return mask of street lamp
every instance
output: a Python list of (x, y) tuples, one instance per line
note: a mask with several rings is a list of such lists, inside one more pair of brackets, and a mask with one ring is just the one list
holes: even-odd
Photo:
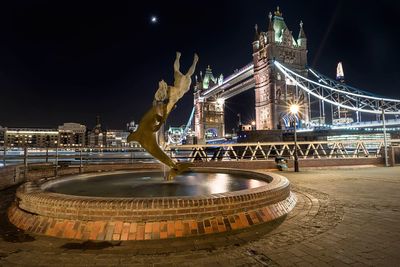
[(256, 126), (256, 122), (253, 120), (251, 123), (252, 130), (255, 130)]
[(291, 114), (293, 115), (294, 119), (294, 146), (295, 144), (294, 153), (294, 170), (295, 172), (299, 172), (298, 154), (297, 151), (297, 140), (296, 123), (296, 119), (297, 115), (299, 112), (299, 105), (297, 104), (291, 104), (289, 108)]

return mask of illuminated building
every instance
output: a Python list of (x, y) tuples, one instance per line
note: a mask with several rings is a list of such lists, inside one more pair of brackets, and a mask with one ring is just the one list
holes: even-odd
[(96, 119), (96, 125), (92, 130), (87, 132), (87, 145), (93, 147), (102, 147), (106, 146), (106, 133), (102, 128), (100, 121), (100, 116), (97, 116)]
[[(353, 123), (354, 121), (351, 114), (350, 110), (338, 106), (338, 107), (334, 109), (333, 114), (332, 121), (332, 125), (336, 125)], [(339, 62), (337, 66), (336, 77), (336, 79), (342, 83), (345, 83), (344, 72), (342, 62)], [(339, 96), (339, 94), (334, 94), (334, 95), (338, 100), (340, 102), (344, 102), (344, 98)]]
[(216, 97), (211, 97), (205, 100), (199, 96), (203, 91), (216, 85), (217, 84), (221, 84), (223, 80), (222, 74), (217, 78), (215, 78), (209, 65), (204, 75), (204, 77), (200, 71), (200, 78), (198, 81), (196, 75), (196, 83), (194, 87), (194, 104), (196, 108), (194, 116), (194, 127), (197, 134), (197, 139), (202, 140), (204, 136), (206, 139), (210, 139), (218, 137), (222, 137), (225, 135), (224, 116), (224, 99)]
[(130, 132), (122, 130), (107, 130), (106, 133), (106, 146), (109, 147), (128, 147), (129, 145), (129, 143), (127, 143), (127, 138), (130, 133)]
[(289, 103), (296, 103), (300, 104), (300, 108), (298, 116), (300, 120), (309, 121), (309, 100), (307, 94), (303, 91), (298, 89), (293, 82), (287, 79), (277, 71), (271, 61), (276, 60), (303, 76), (307, 78), (307, 71), (305, 67), (307, 64), (307, 41), (302, 22), (300, 22), (300, 28), (297, 40), (293, 37), (292, 33), (288, 28), (284, 20), (283, 15), (278, 6), (273, 15), (269, 13), (269, 24), (266, 32), (260, 32), (256, 24), (255, 37), (253, 43), (253, 55), (255, 86), (256, 126), (256, 130), (263, 130), (282, 129), (286, 124), (283, 118), (287, 112)]
[(57, 147), (58, 143), (59, 133), (57, 129), (28, 128), (5, 128), (4, 133), (4, 143), (6, 146), (25, 147)]
[(4, 146), (5, 137), (4, 135), (5, 131), (5, 127), (4, 129), (1, 125), (0, 128), (0, 146)]
[(59, 135), (59, 146), (62, 147), (77, 147), (84, 146), (85, 144), (86, 126), (76, 123), (64, 123), (64, 124), (58, 127)]

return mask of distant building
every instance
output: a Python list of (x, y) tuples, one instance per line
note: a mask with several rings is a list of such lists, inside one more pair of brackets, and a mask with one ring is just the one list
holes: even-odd
[(106, 133), (102, 128), (100, 121), (100, 116), (97, 116), (96, 121), (96, 125), (92, 130), (87, 132), (87, 145), (93, 147), (105, 147), (106, 145)]
[(216, 95), (205, 100), (201, 97), (202, 92), (222, 83), (223, 79), (222, 73), (218, 78), (213, 75), (212, 70), (208, 65), (204, 75), (200, 71), (200, 78), (195, 80), (196, 82), (194, 88), (194, 104), (195, 108), (194, 119), (194, 129), (198, 140), (204, 141), (204, 139), (213, 139), (218, 137), (222, 137), (225, 135), (224, 110), (225, 103), (223, 98), (218, 98)]
[(59, 126), (58, 128), (59, 134), (59, 146), (62, 147), (80, 147), (85, 146), (86, 142), (86, 127), (87, 126), (76, 123), (63, 123), (65, 124)]
[(129, 143), (127, 143), (127, 138), (130, 133), (130, 132), (122, 130), (107, 130), (106, 133), (106, 146), (109, 147), (128, 147), (129, 145)]
[(135, 142), (128, 143), (127, 139), (130, 133), (136, 130), (138, 125), (133, 122), (127, 123), (127, 130), (104, 130), (100, 122), (100, 118), (98, 115), (96, 123), (94, 128), (88, 131), (86, 126), (78, 123), (65, 123), (57, 127), (59, 129), (31, 128), (9, 128), (0, 126), (0, 147), (4, 146), (11, 147), (36, 147), (40, 148), (51, 147), (69, 148), (84, 147), (141, 147), (139, 143)]
[(5, 136), (4, 137), (5, 130), (6, 129), (1, 126), (0, 127), (0, 146), (4, 146), (4, 142)]
[(57, 147), (59, 139), (59, 133), (57, 129), (33, 128), (5, 128), (4, 133), (4, 142), (5, 146), (25, 147)]

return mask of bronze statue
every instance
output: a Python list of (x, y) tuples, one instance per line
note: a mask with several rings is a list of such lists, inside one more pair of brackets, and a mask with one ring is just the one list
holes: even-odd
[(127, 141), (129, 142), (136, 141), (152, 155), (166, 165), (170, 167), (170, 171), (167, 178), (168, 180), (172, 180), (175, 176), (188, 168), (191, 165), (187, 163), (176, 163), (161, 149), (157, 142), (157, 138), (156, 134), (164, 123), (172, 110), (175, 106), (177, 101), (189, 90), (191, 82), (191, 77), (194, 73), (198, 58), (197, 54), (194, 55), (193, 63), (186, 74), (182, 74), (180, 71), (180, 62), (179, 62), (181, 54), (177, 51), (174, 66), (174, 86), (168, 86), (162, 79), (159, 83), (159, 87), (155, 94), (152, 107), (141, 119), (137, 130), (129, 135)]

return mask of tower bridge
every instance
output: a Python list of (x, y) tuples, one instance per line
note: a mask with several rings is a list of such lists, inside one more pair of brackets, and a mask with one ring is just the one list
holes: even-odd
[[(331, 123), (340, 128), (353, 127), (373, 127), (382, 125), (381, 121), (362, 122), (362, 113), (377, 114), (385, 121), (385, 115), (400, 115), (400, 100), (387, 98), (349, 86), (343, 82), (344, 76), (338, 81), (329, 78), (315, 70), (307, 67), (307, 38), (301, 21), (298, 35), (296, 39), (285, 23), (282, 12), (277, 8), (273, 15), (270, 13), (266, 32), (261, 32), (256, 24), (255, 29), (255, 35), (252, 44), (253, 54), (253, 61), (224, 79), (221, 74), (217, 79), (209, 66), (203, 76), (200, 72), (200, 79), (196, 79), (194, 90), (194, 129), (196, 137), (200, 140), (225, 136), (224, 113), (225, 100), (251, 89), (255, 89), (255, 98), (256, 130), (272, 130), (289, 128), (295, 120), (298, 125), (301, 120), (308, 129), (313, 127), (312, 114), (319, 111), (320, 124), (325, 124), (326, 110), (330, 105)], [(300, 108), (299, 114), (294, 117), (288, 115), (288, 106), (294, 103), (298, 104)], [(391, 126), (400, 125), (400, 120), (396, 118), (389, 121)], [(313, 102), (318, 103), (318, 111), (312, 110)]]

